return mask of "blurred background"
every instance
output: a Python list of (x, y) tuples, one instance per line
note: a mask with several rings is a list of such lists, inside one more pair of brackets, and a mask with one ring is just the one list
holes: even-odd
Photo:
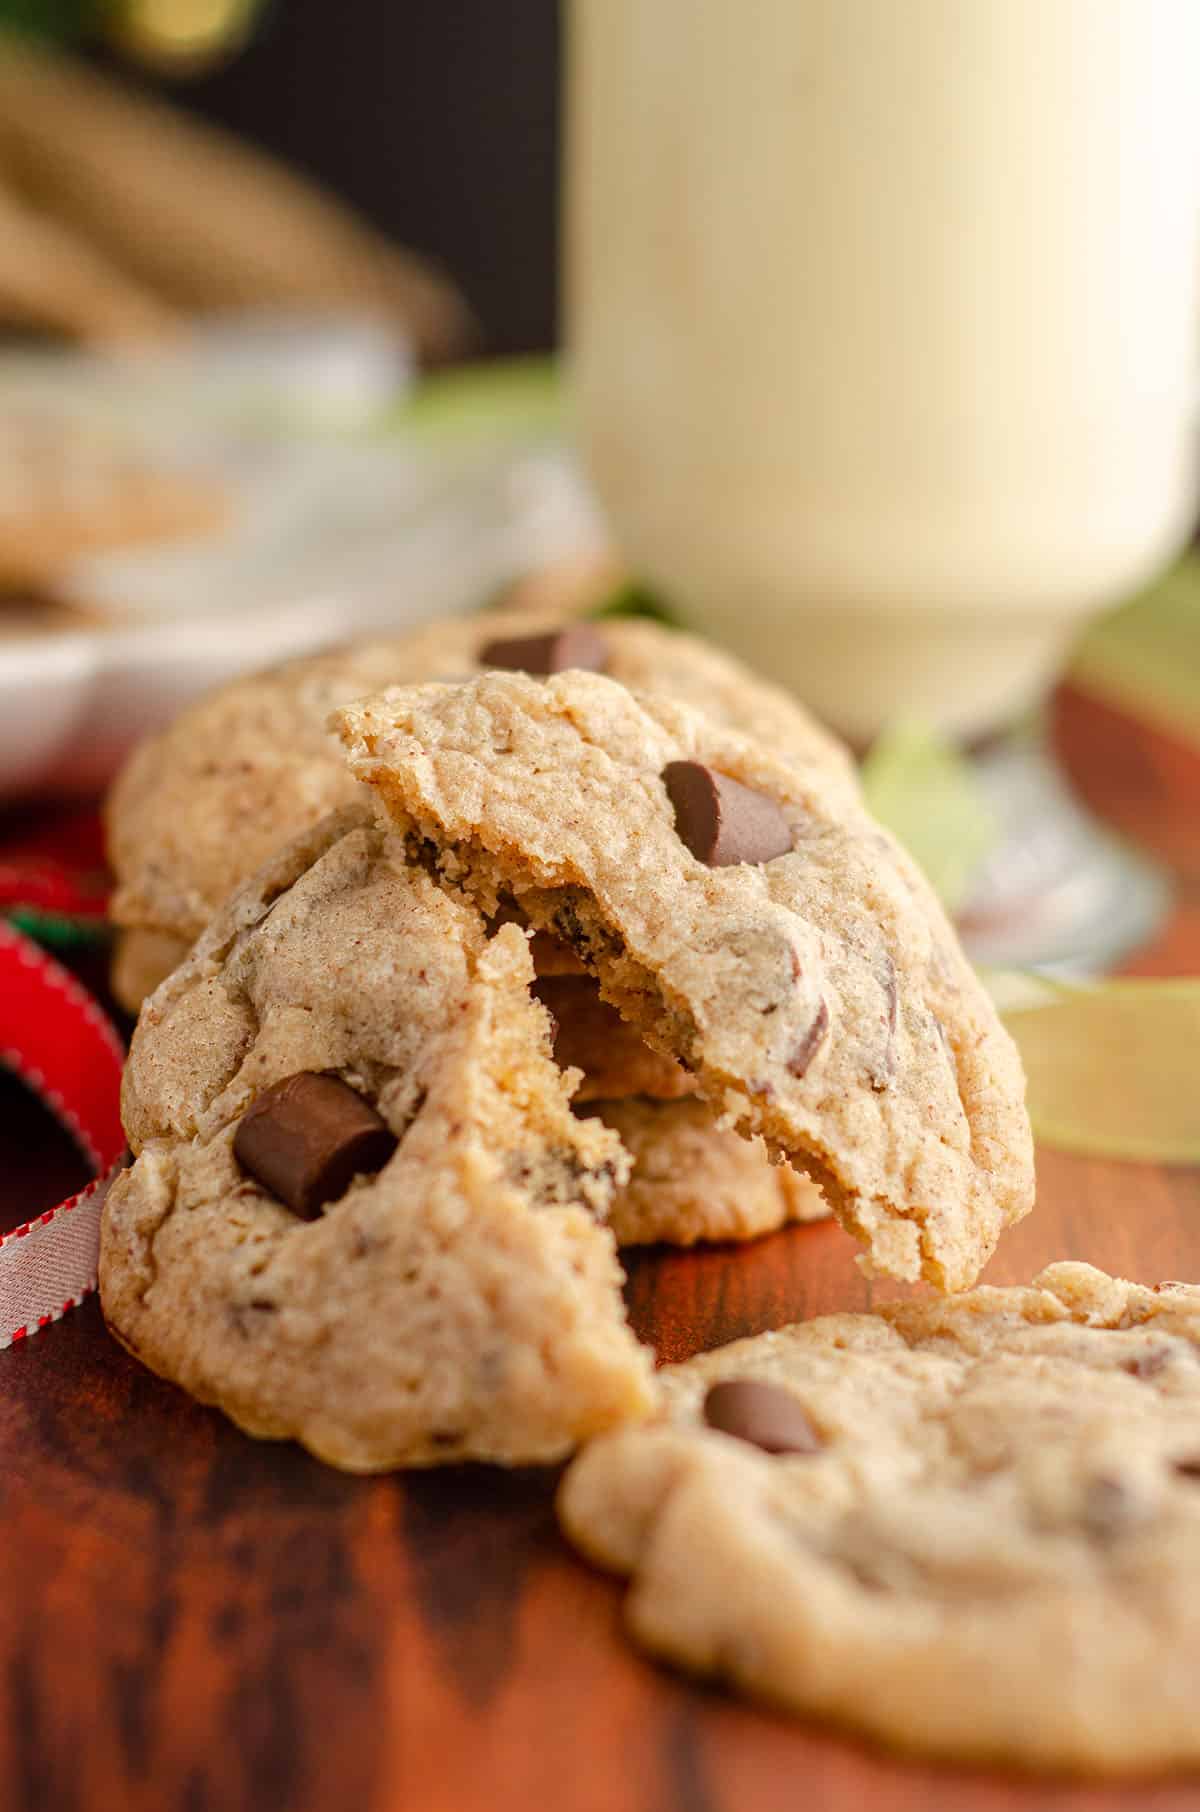
[[(132, 743), (209, 685), (323, 642), (476, 607), (535, 574), (562, 574), (567, 601), (648, 600), (792, 686), (863, 753), (871, 803), (915, 848), (984, 959), (1097, 964), (1141, 939), (1163, 910), (1162, 877), (1081, 814), (1038, 729), (1049, 683), (1065, 670), (1191, 731), (1200, 715), (1200, 584), (1193, 556), (1172, 567), (1195, 515), (1195, 107), (1182, 108), (1188, 5), (1034, 0), (916, 0), (903, 16), (877, 0), (768, 6), (740, 25), (720, 5), (376, 0), (0, 0), (0, 799), (95, 795)], [(572, 396), (558, 355), (570, 314)]]
[(428, 0), (356, 0), (334, 8), (315, 0), (91, 0), (3, 0), (0, 24), (67, 51), (135, 93), (159, 95), (192, 117), (226, 128), (333, 192), (389, 237), (430, 257), (454, 276), (480, 327), (480, 347), (496, 355), (545, 351), (556, 338), (560, 19), (555, 0), (499, 9), (471, 0), (435, 5)]
[(351, 0), (334, 7), (317, 0), (277, 0), (265, 6), (256, 35), (245, 51), (186, 83), (157, 83), (192, 112), (233, 129), (328, 186), (396, 240), (436, 259), (458, 282), (480, 325), (482, 347), (493, 355), (547, 351), (556, 341), (558, 284), (557, 230), (560, 28), (557, 0), (523, 0), (513, 7), (480, 0)]
[(359, 0), (344, 8), (296, 0), (4, 0), (0, 7), (0, 700), (0, 793), (11, 795), (102, 786), (127, 746), (207, 684), (338, 635), (471, 607), (523, 573), (600, 547), (599, 517), (561, 440), (558, 371), (543, 359), (557, 339), (560, 15), (551, 0), (514, 9)]

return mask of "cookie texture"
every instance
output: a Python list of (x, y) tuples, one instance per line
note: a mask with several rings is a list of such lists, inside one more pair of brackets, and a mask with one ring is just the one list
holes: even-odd
[(748, 1140), (729, 1128), (719, 1126), (707, 1104), (697, 1098), (670, 1100), (634, 1097), (594, 1101), (578, 1112), (597, 1117), (618, 1134), (634, 1166), (628, 1181), (616, 1190), (607, 1219), (620, 1246), (662, 1243), (686, 1247), (703, 1242), (746, 1241), (763, 1236), (786, 1224), (824, 1219), (830, 1211), (817, 1185), (785, 1164), (772, 1164), (760, 1140)]
[[(137, 747), (113, 786), (106, 809), (109, 860), (117, 881), (110, 910), (117, 926), (169, 935), (190, 946), (223, 900), (287, 838), (354, 797), (355, 785), (326, 726), (330, 710), (390, 684), (472, 676), (482, 670), (481, 656), (490, 645), (532, 638), (560, 620), (544, 607), (498, 611), (436, 623), (391, 639), (347, 644), (232, 683), (194, 703), (164, 732)], [(826, 769), (851, 788), (855, 785), (847, 751), (792, 699), (700, 640), (644, 621), (616, 619), (595, 625), (609, 673), (622, 684), (678, 696), (701, 707), (718, 721), (749, 728), (794, 758)], [(135, 1011), (142, 996), (135, 992), (153, 972), (129, 959), (113, 978), (123, 1005)]]
[[(593, 1561), (632, 1578), (625, 1611), (633, 1636), (655, 1654), (801, 1713), (833, 1719), (891, 1744), (940, 1756), (1088, 1773), (1155, 1769), (1200, 1762), (1194, 1687), (1200, 1663), (1200, 1286), (1123, 1283), (1080, 1263), (1058, 1263), (1024, 1289), (981, 1289), (954, 1300), (907, 1302), (870, 1315), (834, 1315), (734, 1344), (660, 1373), (666, 1420), (597, 1441), (573, 1465), (559, 1494), (566, 1532)], [(810, 1450), (775, 1454), (709, 1424), (735, 1422), (752, 1438), (794, 1440), (779, 1407), (813, 1432)], [(769, 1391), (747, 1401), (745, 1380)]]
[[(551, 1059), (549, 1019), (528, 992), (534, 975), (525, 936), (511, 925), (492, 936), (473, 907), (407, 864), (400, 841), (379, 831), (361, 806), (336, 815), (294, 841), (234, 897), (143, 1010), (124, 1077), (122, 1111), (136, 1163), (110, 1190), (102, 1223), (100, 1289), (108, 1325), (146, 1363), (259, 1436), (296, 1437), (321, 1458), (356, 1471), (475, 1458), (511, 1463), (554, 1460), (588, 1435), (646, 1412), (652, 1401), (650, 1359), (626, 1327), (614, 1238), (602, 1219), (629, 1166), (614, 1134), (570, 1113), (567, 1082)], [(329, 1152), (303, 1150), (317, 1108), (339, 1120), (338, 1093), (349, 1100), (377, 1169), (330, 1183)], [(269, 1090), (296, 1076), (307, 1093), (286, 1124), (261, 1125)], [(293, 1209), (260, 1179), (271, 1173)]]
[[(571, 945), (605, 996), (652, 1047), (684, 1065), (709, 1103), (813, 1178), (875, 1271), (959, 1291), (973, 1282), (1004, 1227), (1028, 1211), (1033, 1195), (1032, 1147), (1019, 1057), (922, 875), (837, 776), (797, 764), (671, 700), (632, 692), (597, 673), (565, 672), (537, 682), (517, 673), (389, 691), (338, 715), (352, 771), (372, 786), (415, 856), (470, 890), (488, 913), (505, 904)], [(748, 790), (760, 804), (751, 843), (770, 859), (706, 862), (693, 853), (666, 778), (685, 767), (717, 774), (722, 784), (706, 794), (711, 821), (694, 832), (710, 850), (743, 849), (747, 839), (724, 817)], [(778, 823), (784, 823), (792, 847), (779, 854)]]
[(581, 1069), (584, 1077), (575, 1096), (576, 1106), (586, 1101), (639, 1096), (668, 1101), (695, 1095), (695, 1082), (676, 1061), (647, 1046), (636, 1030), (601, 996), (596, 981), (586, 974), (542, 974), (538, 962), (538, 950), (545, 947), (545, 940), (534, 939), (533, 957), (539, 972), (534, 991), (549, 1012), (555, 1025), (554, 1053), (561, 1067)]
[(538, 979), (533, 990), (555, 1021), (554, 1053), (557, 1063), (583, 1072), (574, 1101), (576, 1113), (595, 1114), (619, 1134), (634, 1166), (628, 1182), (615, 1192), (608, 1220), (620, 1246), (664, 1243), (687, 1247), (700, 1242), (749, 1241), (791, 1222), (826, 1218), (830, 1210), (817, 1185), (785, 1164), (772, 1164), (760, 1139), (747, 1140), (719, 1122), (711, 1106), (696, 1096), (694, 1079), (676, 1062), (651, 1049), (599, 992), (597, 984), (557, 939), (540, 932), (531, 941)]

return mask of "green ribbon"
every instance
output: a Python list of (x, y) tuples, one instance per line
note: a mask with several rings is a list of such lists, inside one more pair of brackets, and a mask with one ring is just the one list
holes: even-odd
[(1038, 975), (991, 973), (983, 978), (1020, 1050), (1027, 1076), (1029, 1110), (1037, 1139), (1052, 1147), (1081, 1155), (1173, 1165), (1200, 1164), (1200, 1093), (1194, 1061), (1200, 1049), (1200, 979), (1117, 979), (1079, 985)]
[(4, 914), (7, 921), (44, 947), (69, 952), (76, 950), (96, 948), (110, 941), (113, 932), (106, 921), (92, 918), (76, 918), (32, 908), (21, 907)]

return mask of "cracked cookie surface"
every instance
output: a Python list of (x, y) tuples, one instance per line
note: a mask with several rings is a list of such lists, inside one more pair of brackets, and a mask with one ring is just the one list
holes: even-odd
[[(560, 1492), (560, 1518), (574, 1542), (599, 1565), (630, 1576), (626, 1618), (633, 1637), (656, 1654), (798, 1712), (832, 1719), (889, 1743), (942, 1756), (1084, 1772), (1128, 1771), (1200, 1762), (1194, 1686), (1200, 1664), (1200, 1286), (1121, 1283), (1084, 1264), (1058, 1263), (1025, 1288), (979, 1290), (952, 1300), (899, 1303), (868, 1315), (833, 1315), (733, 1344), (662, 1372), (663, 1421), (596, 1440), (570, 1468)], [(791, 1442), (791, 1452), (765, 1452), (754, 1440)]]
[(615, 1191), (607, 1219), (620, 1246), (662, 1243), (684, 1247), (702, 1243), (754, 1240), (789, 1223), (827, 1219), (830, 1210), (818, 1186), (786, 1164), (772, 1164), (760, 1140), (747, 1140), (731, 1129), (717, 1126), (710, 1108), (697, 1097), (667, 1100), (633, 1096), (616, 1100), (592, 1100), (579, 1112), (598, 1118), (618, 1134), (633, 1163), (629, 1180)]
[[(126, 1068), (121, 1108), (136, 1161), (108, 1193), (102, 1224), (100, 1291), (108, 1325), (139, 1358), (259, 1436), (296, 1437), (320, 1457), (355, 1471), (474, 1458), (516, 1463), (553, 1460), (597, 1430), (645, 1413), (652, 1400), (651, 1359), (626, 1327), (614, 1238), (601, 1219), (628, 1166), (615, 1135), (570, 1113), (567, 1085), (550, 1055), (550, 1021), (529, 993), (533, 972), (526, 936), (510, 925), (491, 936), (475, 908), (406, 864), (399, 840), (380, 832), (365, 805), (333, 816), (282, 850), (219, 914), (186, 961), (145, 1005)], [(313, 1075), (338, 1079), (359, 1117), (381, 1118), (396, 1148), (375, 1172), (343, 1181), (313, 1218), (303, 1218), (238, 1161), (237, 1135), (276, 1084)], [(272, 1133), (288, 1164), (304, 1159), (305, 1120)]]
[(547, 938), (536, 935), (532, 947), (539, 976), (534, 991), (556, 1021), (555, 1056), (561, 1066), (581, 1069), (584, 1078), (573, 1100), (576, 1113), (595, 1114), (618, 1132), (634, 1166), (629, 1179), (614, 1195), (608, 1218), (619, 1245), (667, 1244), (687, 1247), (702, 1242), (749, 1241), (791, 1222), (827, 1219), (830, 1209), (817, 1185), (785, 1163), (772, 1163), (760, 1139), (748, 1140), (718, 1122), (711, 1107), (695, 1094), (695, 1082), (677, 1063), (650, 1049), (628, 1023), (600, 997), (596, 980), (582, 973), (542, 973), (542, 961), (563, 966), (561, 950), (546, 951)]
[[(1032, 1147), (1019, 1058), (934, 896), (913, 863), (838, 780), (798, 766), (671, 700), (631, 692), (597, 673), (566, 672), (535, 682), (519, 674), (489, 674), (468, 683), (395, 689), (345, 710), (338, 718), (353, 771), (370, 784), (417, 857), (468, 888), (488, 913), (509, 908), (570, 944), (610, 1001), (653, 1048), (685, 1065), (710, 1105), (813, 1177), (876, 1271), (959, 1291), (973, 1282), (1003, 1229), (1030, 1209), (1033, 1191)], [(742, 792), (751, 793), (771, 859), (712, 866), (691, 853), (666, 776), (682, 767), (713, 775), (714, 849), (730, 846)]]

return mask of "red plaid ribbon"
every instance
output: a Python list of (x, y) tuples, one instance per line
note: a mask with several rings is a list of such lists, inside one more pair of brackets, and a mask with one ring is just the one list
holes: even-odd
[(98, 1004), (69, 972), (23, 934), (0, 921), (0, 1060), (28, 1084), (71, 1132), (97, 1173), (97, 1180), (81, 1193), (0, 1238), (0, 1348), (7, 1347), (60, 1317), (95, 1288), (101, 1207), (106, 1189), (121, 1160), (125, 1143), (119, 1115), (120, 1077), (124, 1054), (120, 1036)]

